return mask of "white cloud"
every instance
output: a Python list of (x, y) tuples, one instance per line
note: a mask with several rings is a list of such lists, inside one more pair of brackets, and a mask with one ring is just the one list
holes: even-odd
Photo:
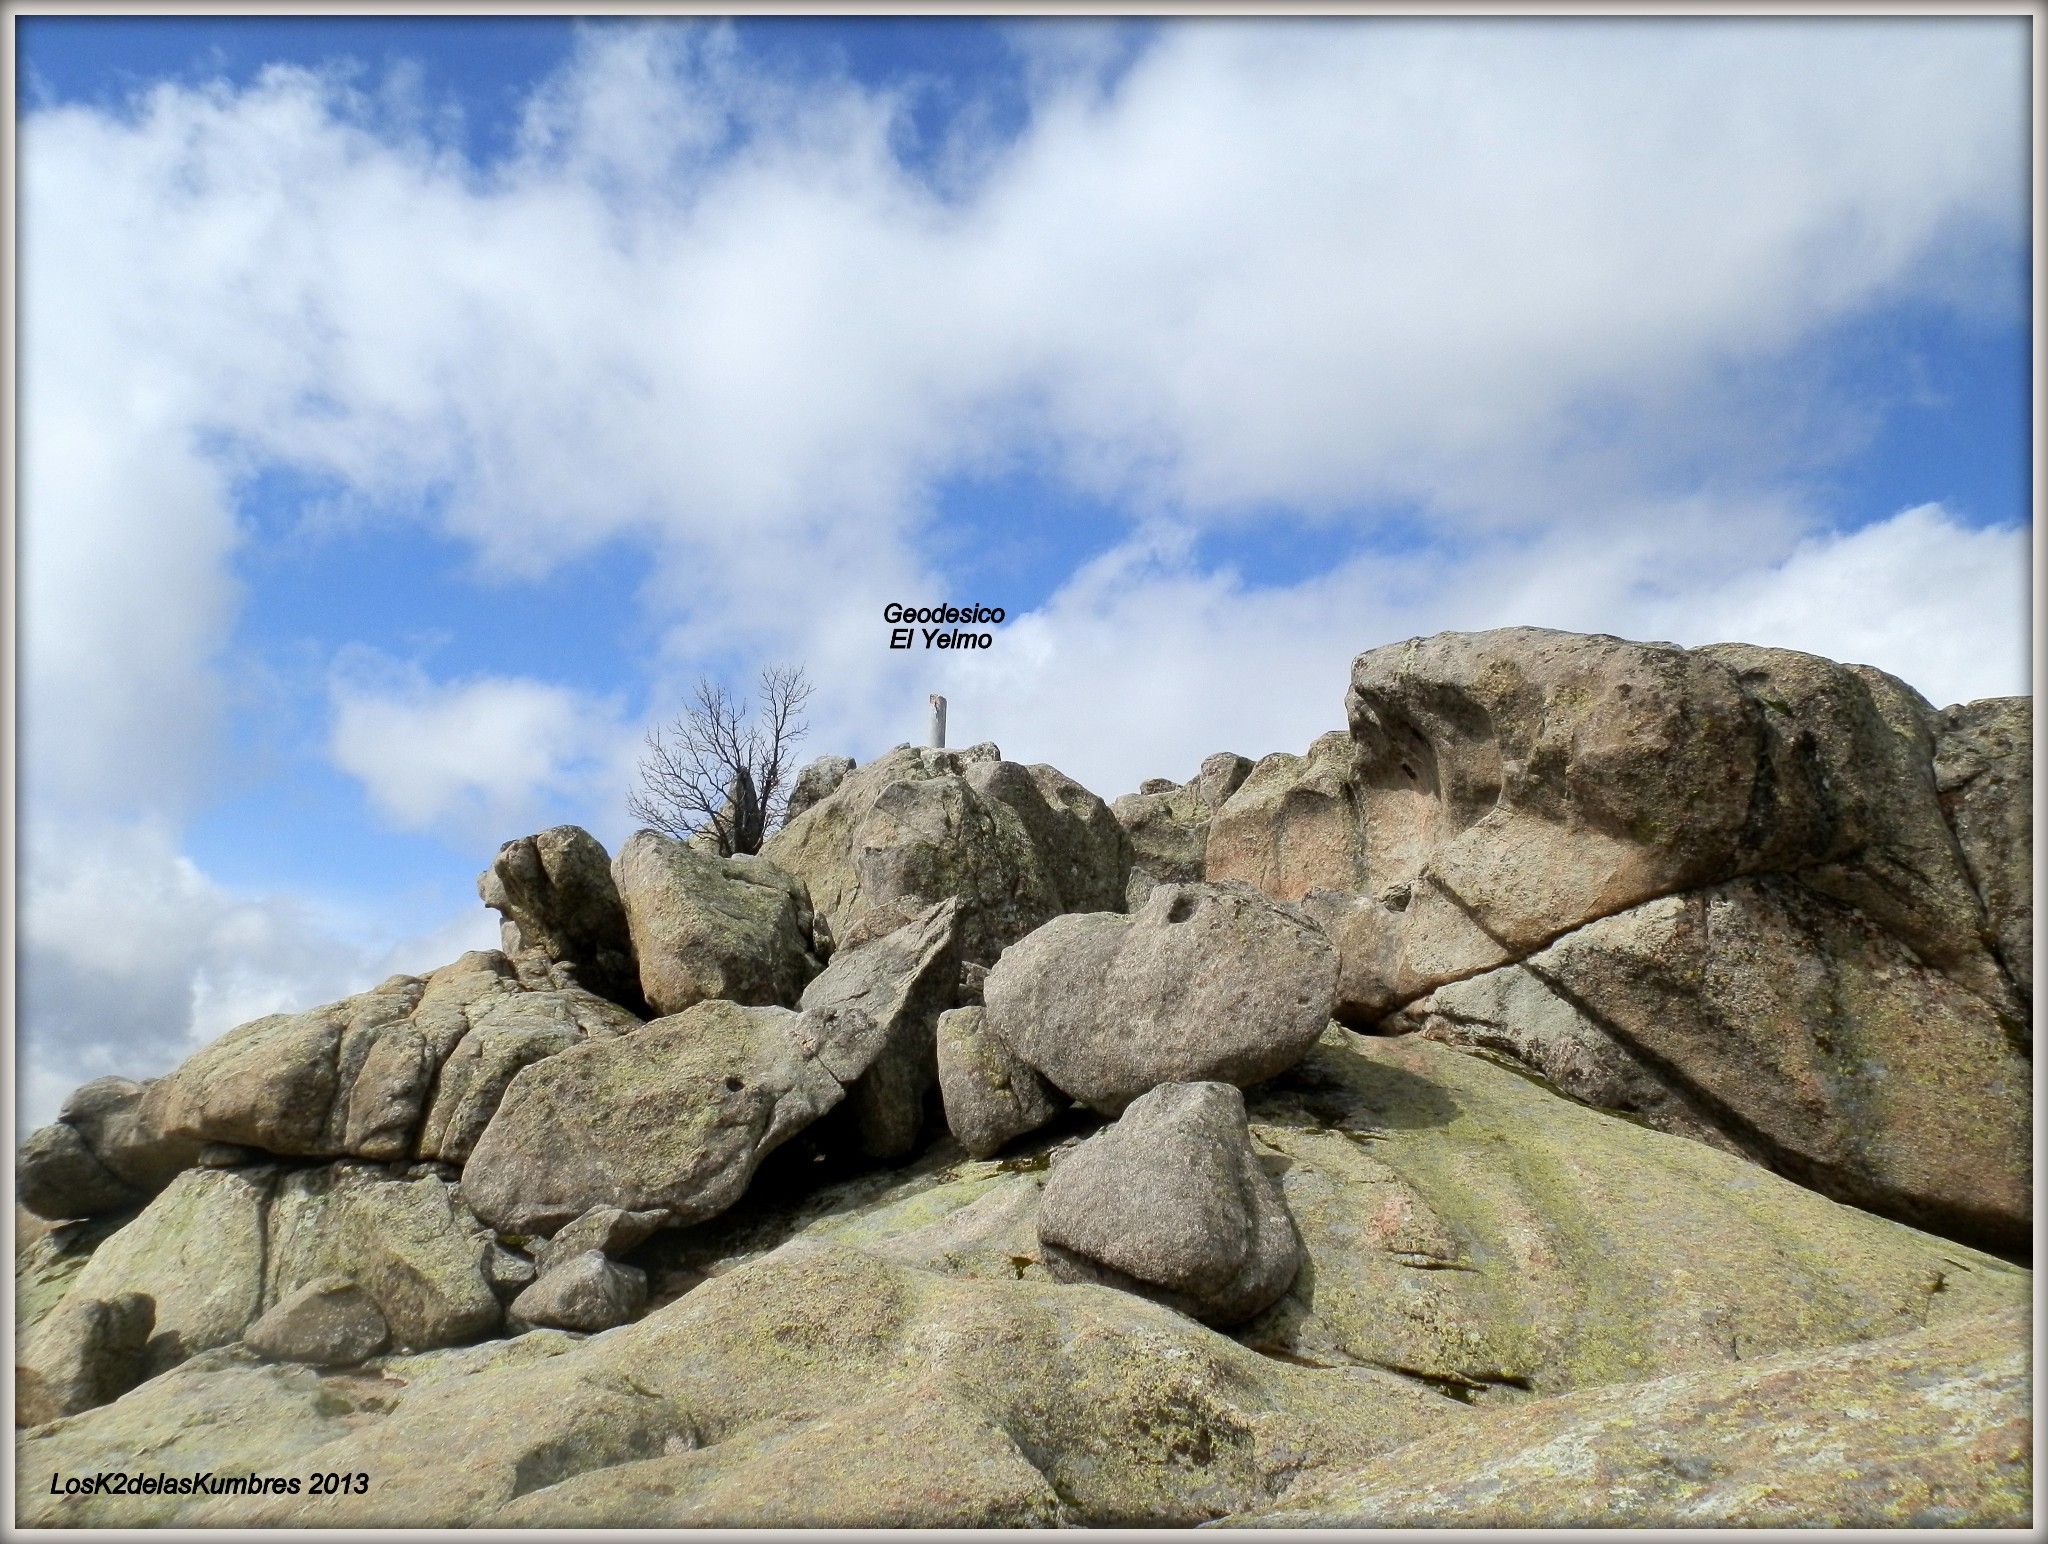
[(69, 825), (39, 822), (24, 829), (27, 866), (20, 897), (19, 963), (22, 982), (16, 1115), (23, 1129), (46, 1122), (76, 1084), (102, 1075), (153, 1076), (168, 1070), (199, 1044), (252, 1017), (302, 1009), (358, 991), (399, 970), (420, 971), (451, 960), (466, 949), (497, 946), (496, 917), (477, 903), (449, 917), (361, 916), (291, 895), (237, 896), (209, 878), (179, 851), (175, 832), (161, 823)]
[(2029, 533), (2023, 529), (1972, 529), (1955, 521), (1938, 505), (1922, 505), (1853, 533), (1805, 540), (1782, 564), (1742, 575), (1722, 588), (1653, 609), (1674, 639), (1693, 645), (1732, 640), (1796, 649), (1843, 661), (1870, 664), (1906, 680), (1937, 706), (1995, 696), (2031, 694), (2031, 558)]
[[(1699, 645), (1732, 640), (1803, 650), (1894, 672), (1937, 704), (2029, 692), (2029, 556), (2025, 532), (1965, 528), (1935, 506), (1921, 506), (1852, 534), (1758, 547), (1745, 565), (1726, 558), (1689, 589), (1671, 583), (1688, 559), (1660, 533), (1656, 511), (1640, 512), (1633, 540), (1563, 533), (1537, 541), (1497, 541), (1478, 551), (1366, 554), (1295, 586), (1255, 587), (1192, 567), (1186, 535), (1152, 530), (1089, 566), (1043, 609), (1009, 626), (1000, 648), (945, 657), (927, 670), (933, 688), (949, 694), (949, 741), (993, 740), (1018, 759), (1050, 761), (1105, 797), (1131, 791), (1148, 775), (1187, 779), (1210, 751), (1301, 751), (1315, 735), (1344, 726), (1343, 695), (1357, 653), (1430, 631), (1537, 625)], [(1769, 528), (1771, 510), (1722, 510), (1735, 534)], [(921, 734), (906, 714), (898, 738)]]
[[(955, 694), (956, 732), (1062, 765), (1108, 794), (1230, 743), (1253, 755), (1335, 726), (1349, 656), (1408, 633), (1526, 621), (1683, 637), (1739, 633), (1868, 658), (1943, 698), (2011, 688), (2019, 537), (1962, 530), (1923, 510), (1849, 537), (1823, 538), (1779, 474), (1814, 443), (1851, 441), (1868, 406), (1772, 368), (1829, 326), (1905, 296), (1990, 306), (1982, 258), (2025, 240), (2026, 55), (2020, 19), (1945, 20), (1170, 25), (1109, 92), (1088, 50), (1040, 49), (1031, 127), (939, 195), (892, 158), (893, 102), (846, 86), (794, 88), (761, 75), (717, 28), (600, 28), (531, 106), (519, 156), (481, 175), (335, 82), (278, 70), (247, 91), (159, 89), (124, 116), (75, 107), (28, 112), (21, 128), (23, 784), (38, 813), (74, 821), (77, 842), (31, 844), (23, 897), (43, 1020), (119, 1045), (129, 1004), (156, 1029), (287, 997), (328, 979), (318, 930), (178, 867), (176, 832), (217, 765), (221, 658), (236, 620), (234, 478), (278, 462), (435, 518), (498, 571), (535, 575), (622, 532), (647, 540), (658, 568), (645, 597), (667, 634), (652, 700), (709, 666), (807, 658), (821, 684), (817, 750), (915, 736), (925, 689)], [(631, 774), (622, 706), (544, 680), (364, 672), (346, 662), (332, 684), (329, 753), (391, 823), (492, 843), (557, 809), (598, 811)], [(921, 529), (934, 479), (1019, 455), (1129, 503), (1147, 526), (981, 657), (908, 661), (881, 650), (880, 603), (946, 589)], [(1253, 589), (1190, 564), (1190, 532), (1290, 503), (1343, 518), (1378, 499), (1415, 508), (1433, 543), (1400, 559), (1361, 557), (1288, 589)], [(118, 854), (134, 829), (153, 831), (136, 874), (80, 853)]]
[(568, 806), (578, 812), (622, 803), (629, 783), (634, 737), (619, 722), (617, 703), (596, 703), (569, 689), (522, 678), (485, 677), (454, 683), (433, 683), (417, 670), (374, 660), (359, 652), (331, 685), (333, 720), (328, 752), (337, 767), (360, 780), (372, 805), (400, 830), (446, 829), (493, 846), (516, 828), (525, 829), (548, 809)]
[[(1090, 67), (1041, 99), (1033, 126), (960, 203), (943, 201), (891, 158), (889, 103), (840, 87), (795, 91), (754, 71), (713, 28), (601, 29), (530, 111), (525, 155), (483, 179), (417, 141), (379, 139), (339, 88), (284, 70), (242, 95), (161, 90), (132, 124), (76, 109), (31, 115), (23, 133), (30, 314), (100, 309), (94, 353), (29, 335), (30, 385), (77, 378), (101, 401), (110, 379), (161, 377), (164, 419), (382, 491), (445, 490), (447, 522), (501, 568), (533, 572), (623, 529), (654, 533), (694, 627), (796, 637), (928, 567), (914, 536), (926, 479), (1009, 447), (1052, 447), (1069, 473), (1203, 520), (1278, 501), (1347, 507), (1378, 496), (1417, 500), (1438, 517), (1578, 522), (1588, 506), (1625, 504), (1700, 444), (1701, 396), (1728, 362), (1760, 359), (1928, 277), (1929, 253), (2022, 221), (2024, 96), (2016, 25), (1961, 22), (1170, 26), (1105, 99)], [(1738, 476), (1787, 403), (1764, 400), (1720, 470)], [(1619, 449), (1585, 427), (1619, 403), (1632, 431)], [(118, 409), (98, 425), (108, 441), (134, 430)]]

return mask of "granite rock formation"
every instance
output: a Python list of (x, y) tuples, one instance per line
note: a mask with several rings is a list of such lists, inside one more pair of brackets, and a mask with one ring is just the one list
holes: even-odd
[[(616, 857), (574, 826), (508, 842), (478, 881), (505, 945), (314, 1010), (243, 1024), (155, 1080), (96, 1079), (21, 1145), (16, 1282), (19, 1525), (120, 1527), (1127, 1526), (2026, 1526), (2030, 1523), (2031, 703), (2017, 698), (1936, 708), (1877, 670), (1737, 644), (1697, 649), (1513, 628), (1408, 641), (1357, 657), (1339, 730), (1298, 755), (1212, 756), (1187, 784), (1156, 778), (1115, 803), (988, 746), (812, 762), (761, 857), (730, 858), (641, 832)], [(230, 1494), (206, 1475), (370, 1473), (368, 1494)], [(136, 1467), (176, 1480), (139, 1495), (49, 1488), (46, 1478)]]

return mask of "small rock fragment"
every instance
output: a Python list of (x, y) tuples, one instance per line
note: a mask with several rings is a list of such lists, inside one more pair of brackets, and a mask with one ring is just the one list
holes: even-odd
[(622, 1255), (644, 1240), (666, 1222), (670, 1215), (662, 1209), (631, 1211), (608, 1205), (596, 1205), (562, 1228), (552, 1239), (535, 1247), (534, 1258), (542, 1274), (555, 1266), (593, 1249), (613, 1258)]
[(601, 1251), (590, 1249), (548, 1271), (515, 1299), (508, 1311), (508, 1328), (516, 1335), (534, 1327), (555, 1328), (593, 1333), (627, 1322), (644, 1306), (648, 1295), (646, 1272), (612, 1262)]
[(484, 1274), (495, 1296), (502, 1302), (508, 1302), (536, 1280), (539, 1272), (536, 1262), (526, 1254), (494, 1241), (487, 1250), (484, 1262)]

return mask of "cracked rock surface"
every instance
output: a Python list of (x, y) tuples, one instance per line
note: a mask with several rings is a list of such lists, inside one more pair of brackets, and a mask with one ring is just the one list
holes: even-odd
[[(1214, 757), (1185, 785), (1154, 778), (1113, 808), (1051, 768), (1008, 763), (993, 745), (814, 762), (794, 816), (758, 857), (636, 837), (616, 864), (569, 826), (506, 843), (481, 882), (507, 947), (228, 1032), (161, 1079), (89, 1082), (21, 1150), (16, 1272), (18, 1524), (41, 1526), (750, 1527), (2024, 1525), (2030, 1524), (2031, 704), (2009, 699), (1937, 710), (1881, 671), (1737, 644), (1697, 649), (1516, 629), (1413, 640), (1358, 657), (1341, 730), (1296, 756)], [(144, 1465), (162, 1475), (366, 1473), (368, 1494), (55, 1493), (46, 1480)]]

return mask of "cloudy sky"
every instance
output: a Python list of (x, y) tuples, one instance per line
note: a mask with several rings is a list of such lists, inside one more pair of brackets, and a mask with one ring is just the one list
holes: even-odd
[[(927, 692), (951, 698), (951, 738), (1058, 765), (1108, 798), (1225, 748), (1258, 756), (1338, 727), (1349, 658), (1418, 633), (1528, 623), (1698, 644), (1736, 637), (1881, 665), (1940, 703), (2028, 691), (2027, 64), (2024, 20), (1041, 22), (920, 21), (162, 20), (38, 17), (19, 21), (22, 1118), (38, 1122), (83, 1077), (152, 1074), (243, 1018), (317, 1003), (496, 940), (472, 884), (500, 840), (570, 820), (618, 844), (639, 741), (704, 674), (743, 685), (763, 663), (804, 663), (817, 686), (808, 751), (869, 756), (920, 733)], [(1004, 606), (986, 654), (888, 649), (887, 602)]]

